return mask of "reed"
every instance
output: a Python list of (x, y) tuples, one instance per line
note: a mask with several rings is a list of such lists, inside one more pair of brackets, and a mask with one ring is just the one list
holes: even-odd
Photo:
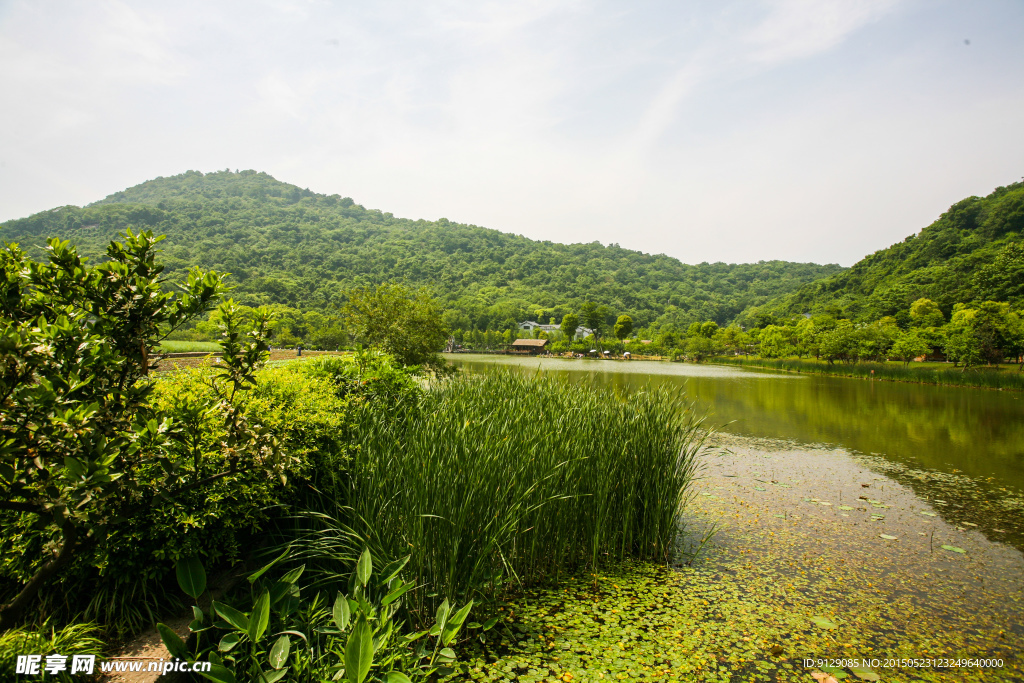
[(908, 367), (895, 363), (860, 362), (851, 364), (833, 364), (812, 360), (744, 358), (734, 357), (719, 357), (710, 361), (715, 363), (835, 376), (941, 385), (1024, 391), (1024, 374), (1011, 365), (997, 368), (975, 367), (967, 369), (955, 368), (947, 364), (929, 365), (916, 364)]
[(428, 391), (419, 409), (399, 420), (382, 420), (370, 410), (363, 415), (359, 448), (349, 465), (348, 484), (340, 497), (347, 528), (336, 540), (339, 553), (347, 535), (371, 547), (376, 557), (397, 558), (411, 553), (410, 576), (427, 589), (415, 592), (421, 610), (443, 597), (463, 601), (498, 590), (508, 581), (532, 583), (575, 569), (625, 557), (664, 561), (672, 555), (680, 529), (679, 517), (705, 436), (699, 418), (681, 395), (654, 388), (623, 395), (546, 378), (493, 373), (482, 376), (461, 376), (444, 380)]

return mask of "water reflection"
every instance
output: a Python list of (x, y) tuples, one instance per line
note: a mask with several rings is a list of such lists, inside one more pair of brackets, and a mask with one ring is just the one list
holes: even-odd
[(832, 444), (863, 453), (876, 454), (909, 466), (962, 474), (975, 479), (989, 481), (997, 488), (1024, 489), (1024, 403), (1019, 393), (766, 372), (753, 372), (733, 367), (636, 361), (628, 362), (489, 356), (456, 356), (454, 362), (474, 372), (504, 366), (527, 372), (539, 372), (618, 389), (636, 388), (649, 384), (686, 388), (688, 395), (707, 407), (711, 421), (726, 432), (740, 435), (784, 439), (798, 442)]

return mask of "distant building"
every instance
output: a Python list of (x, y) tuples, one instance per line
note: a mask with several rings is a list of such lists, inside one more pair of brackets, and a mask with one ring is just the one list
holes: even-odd
[[(518, 329), (532, 332), (538, 330), (550, 333), (561, 330), (559, 325), (547, 325), (528, 320), (518, 324)], [(576, 328), (574, 338), (579, 339), (584, 338), (593, 334), (593, 329), (580, 326)]]
[(533, 354), (538, 353), (544, 349), (548, 341), (547, 339), (516, 339), (511, 345), (512, 352), (523, 352)]

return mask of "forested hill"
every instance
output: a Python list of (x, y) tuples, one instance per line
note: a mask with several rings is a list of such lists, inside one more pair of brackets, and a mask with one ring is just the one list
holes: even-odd
[(148, 181), (83, 208), (66, 206), (0, 225), (0, 240), (20, 243), (24, 249), (41, 245), (51, 235), (70, 240), (86, 253), (98, 254), (117, 233), (129, 226), (166, 234), (164, 258), (171, 276), (193, 265), (232, 272), (238, 300), (246, 304), (279, 303), (302, 309), (332, 310), (349, 287), (392, 281), (429, 286), (452, 310), (451, 325), (465, 329), (491, 327), (510, 319), (559, 317), (589, 300), (633, 315), (638, 325), (659, 321), (681, 323), (712, 319), (724, 325), (745, 309), (794, 290), (802, 284), (842, 271), (839, 266), (776, 261), (734, 265), (721, 263), (688, 265), (666, 255), (651, 255), (598, 243), (565, 245), (452, 222), (403, 219), (355, 204), (350, 198), (317, 194), (254, 171), (202, 173), (191, 171), (181, 175)]
[(868, 320), (906, 312), (912, 302), (923, 297), (935, 301), (948, 316), (954, 304), (960, 302), (1007, 301), (1017, 306), (1024, 304), (1024, 182), (1000, 187), (984, 198), (971, 197), (955, 203), (932, 224), (901, 242), (871, 254), (849, 269), (821, 281), (810, 283), (760, 309), (761, 317), (811, 312)]

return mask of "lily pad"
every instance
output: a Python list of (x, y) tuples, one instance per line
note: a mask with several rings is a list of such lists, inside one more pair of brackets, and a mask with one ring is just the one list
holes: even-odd
[(854, 508), (850, 506), (844, 505), (840, 505), (839, 508), (840, 510), (849, 511), (855, 510), (854, 509)]
[(850, 671), (856, 676), (862, 680), (871, 681), (880, 681), (880, 675), (869, 668), (863, 667), (850, 667)]
[(962, 554), (966, 554), (966, 550), (958, 547), (944, 544), (940, 547), (945, 550)]
[(897, 537), (885, 534), (880, 534), (879, 537), (883, 539), (890, 540), (898, 540), (898, 538)]
[(814, 624), (822, 628), (829, 629), (834, 629), (838, 627), (831, 621), (823, 617), (817, 616), (813, 616), (809, 618)]

